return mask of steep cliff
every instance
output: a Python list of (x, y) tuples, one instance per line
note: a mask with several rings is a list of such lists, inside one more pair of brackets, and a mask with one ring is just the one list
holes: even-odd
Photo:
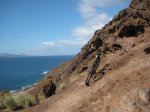
[[(60, 83), (64, 82), (68, 82), (66, 86), (70, 84), (70, 78), (73, 76), (78, 75), (81, 73), (90, 69), (92, 60), (93, 60), (96, 54), (96, 53), (100, 47), (104, 49), (103, 53), (106, 55), (111, 53), (115, 53), (119, 51), (121, 52), (121, 55), (125, 55), (129, 51), (134, 48), (143, 43), (148, 43), (150, 40), (150, 0), (133, 0), (128, 8), (125, 9), (119, 12), (119, 14), (115, 16), (112, 20), (101, 29), (99, 29), (95, 31), (94, 36), (90, 39), (88, 43), (82, 47), (81, 51), (70, 61), (65, 63), (54, 69), (47, 74), (44, 79), (40, 81), (37, 85), (30, 93), (36, 95), (43, 93), (46, 88), (48, 87), (47, 91), (52, 93), (48, 96), (50, 96), (57, 91), (57, 87), (58, 89)], [(51, 89), (51, 84), (53, 84), (56, 88), (56, 89)], [(92, 49), (91, 46), (95, 46), (95, 49)]]

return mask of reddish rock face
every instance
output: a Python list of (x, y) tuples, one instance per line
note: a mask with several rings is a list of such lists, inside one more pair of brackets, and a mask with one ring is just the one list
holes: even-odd
[[(74, 58), (73, 63), (73, 67), (76, 68), (80, 63), (88, 61), (88, 58), (92, 57), (92, 53), (98, 49), (100, 47), (104, 47), (105, 50), (109, 50), (112, 49), (113, 44), (119, 44), (123, 49), (127, 49), (124, 47), (128, 46), (131, 47), (137, 44), (142, 40), (138, 39), (144, 34), (144, 35), (149, 34), (150, 28), (150, 0), (133, 0), (130, 5), (129, 8), (127, 8), (119, 12), (119, 14), (114, 17), (112, 21), (111, 21), (107, 24), (101, 29), (97, 30), (94, 35), (88, 43), (82, 48), (80, 53)], [(91, 46), (94, 45), (96, 49), (94, 50), (91, 49)], [(132, 43), (132, 45), (127, 41), (129, 40), (133, 40)], [(132, 38), (134, 39), (129, 39)], [(145, 39), (144, 40), (145, 42)]]
[(150, 10), (150, 0), (133, 0), (130, 5), (130, 7), (141, 10), (148, 10), (146, 11)]

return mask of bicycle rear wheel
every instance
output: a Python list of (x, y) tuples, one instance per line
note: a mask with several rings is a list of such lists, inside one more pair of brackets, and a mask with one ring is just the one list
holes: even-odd
[(92, 84), (95, 72), (96, 72), (95, 65), (95, 63), (89, 72), (88, 75), (86, 79), (86, 83), (84, 83), (88, 86), (90, 86)]

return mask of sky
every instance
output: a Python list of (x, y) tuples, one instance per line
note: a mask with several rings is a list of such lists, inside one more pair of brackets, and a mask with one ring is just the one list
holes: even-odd
[(0, 53), (20, 54), (45, 56), (46, 55), (74, 55), (78, 53), (82, 47), (84, 45), (90, 40), (97, 29), (100, 29), (107, 23), (121, 10), (128, 7), (131, 0), (0, 0)]

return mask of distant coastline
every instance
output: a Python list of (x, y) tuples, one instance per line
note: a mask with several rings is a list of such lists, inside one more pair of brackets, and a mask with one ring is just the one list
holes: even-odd
[(56, 56), (54, 57), (65, 56), (75, 56), (73, 55), (32, 55), (20, 54), (21, 55), (17, 54), (13, 54), (5, 53), (0, 53), (0, 58), (14, 57), (52, 57)]
[(0, 53), (0, 58), (15, 57), (25, 57), (29, 55), (21, 54), (20, 55), (14, 54), (4, 53)]

